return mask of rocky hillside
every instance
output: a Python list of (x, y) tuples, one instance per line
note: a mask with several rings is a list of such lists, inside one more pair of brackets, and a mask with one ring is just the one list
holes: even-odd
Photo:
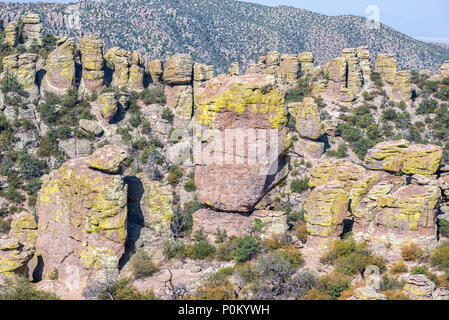
[(87, 34), (79, 40), (46, 33), (39, 15), (30, 13), (0, 29), (0, 299), (168, 299), (178, 299), (433, 300), (449, 300), (449, 60), (440, 66), (438, 73), (432, 76), (426, 71), (400, 70), (395, 54), (382, 53), (371, 59), (370, 47), (345, 48), (324, 65), (318, 65), (312, 52), (282, 54), (276, 50), (265, 53), (243, 73), (238, 62), (230, 63), (227, 74), (215, 75), (216, 69), (184, 52), (146, 62), (139, 50), (130, 51), (119, 47), (106, 48), (102, 37)]
[(282, 6), (275, 8), (231, 0), (216, 1), (212, 0), (133, 0), (127, 1), (110, 0), (106, 1), (83, 1), (80, 9), (77, 5), (42, 3), (18, 4), (0, 3), (0, 17), (6, 23), (30, 11), (39, 12), (47, 30), (55, 34), (71, 36), (98, 33), (105, 42), (106, 48), (117, 46), (130, 50), (140, 49), (149, 59), (166, 58), (177, 52), (187, 53), (197, 60), (210, 64), (214, 64), (219, 72), (224, 72), (231, 61), (238, 61), (245, 68), (260, 56), (271, 50), (289, 53), (308, 51), (314, 52), (317, 62), (323, 64), (328, 62), (345, 48), (368, 45), (374, 57), (381, 52), (394, 52), (397, 56), (400, 68), (437, 70), (444, 61), (449, 59), (449, 52), (440, 46), (417, 41), (384, 25), (378, 30), (369, 29), (364, 18), (353, 16), (344, 16), (332, 17), (290, 7)]

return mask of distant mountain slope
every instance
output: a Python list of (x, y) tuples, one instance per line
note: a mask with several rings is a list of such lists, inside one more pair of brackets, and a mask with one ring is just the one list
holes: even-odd
[(352, 16), (342, 16), (332, 17), (286, 6), (271, 7), (230, 0), (105, 0), (100, 2), (89, 2), (83, 1), (80, 8), (76, 5), (44, 3), (14, 4), (0, 3), (0, 17), (8, 21), (20, 14), (31, 11), (41, 14), (48, 31), (75, 36), (79, 34), (73, 24), (79, 14), (82, 34), (99, 33), (106, 42), (107, 47), (118, 46), (129, 49), (140, 49), (148, 54), (150, 58), (165, 58), (176, 52), (190, 53), (196, 60), (215, 65), (221, 71), (225, 71), (232, 61), (238, 61), (244, 66), (273, 49), (285, 53), (298, 53), (304, 51), (313, 51), (318, 63), (322, 64), (339, 55), (343, 48), (368, 45), (374, 56), (382, 52), (396, 52), (400, 68), (437, 70), (444, 61), (449, 59), (449, 52), (439, 45), (421, 42), (383, 25), (377, 30), (367, 29), (366, 18)]

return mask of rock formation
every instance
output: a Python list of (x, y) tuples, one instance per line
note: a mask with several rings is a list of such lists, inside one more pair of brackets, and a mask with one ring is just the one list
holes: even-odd
[(128, 87), (132, 90), (138, 92), (142, 91), (144, 88), (144, 74), (145, 70), (144, 67), (144, 63), (142, 55), (138, 51), (134, 51), (131, 58), (131, 65), (129, 73), (129, 82)]
[(322, 135), (322, 129), (319, 111), (316, 103), (313, 98), (305, 98), (301, 103), (293, 104), (295, 105), (290, 107), (290, 108), (294, 114), (296, 121), (296, 128), (300, 136), (307, 139), (314, 140), (318, 140)]
[[(203, 132), (201, 150), (195, 150), (196, 164), (195, 180), (197, 188), (197, 196), (199, 201), (219, 210), (234, 212), (251, 212), (264, 195), (276, 185), (286, 174), (286, 169), (283, 162), (283, 153), (286, 147), (284, 127), (286, 123), (287, 110), (280, 95), (275, 89), (275, 80), (273, 76), (255, 74), (242, 76), (220, 76), (207, 82), (195, 92), (195, 103), (197, 107), (195, 119), (201, 126), (212, 131), (211, 135)], [(225, 134), (234, 134), (242, 140), (246, 134), (252, 141), (242, 145), (233, 153), (233, 139), (225, 138)], [(206, 152), (212, 152), (215, 145), (215, 161), (207, 162), (210, 157)], [(258, 151), (253, 148), (259, 145), (264, 147)], [(254, 129), (258, 129), (258, 137)]]
[(193, 70), (193, 60), (191, 56), (186, 54), (175, 54), (166, 61), (164, 67), (163, 80), (170, 85), (185, 85), (190, 84), (192, 80)]
[(86, 36), (81, 38), (79, 43), (81, 58), (82, 68), (82, 77), (80, 85), (80, 92), (83, 93), (90, 94), (94, 92), (99, 93), (103, 87), (104, 75), (103, 48), (103, 41), (97, 36)]
[(409, 101), (412, 97), (413, 92), (412, 91), (412, 85), (411, 81), (412, 79), (412, 75), (411, 71), (407, 70), (403, 70), (398, 72), (395, 79), (393, 89), (393, 98), (397, 101)]
[(28, 273), (27, 264), (32, 258), (35, 252), (35, 246), (38, 230), (37, 232), (38, 227), (33, 215), (27, 212), (23, 212), (12, 217), (11, 229), (7, 237), (0, 238), (0, 275), (2, 274), (21, 273), (25, 275)]
[(397, 66), (397, 62), (395, 56), (392, 54), (379, 54), (377, 57), (376, 62), (375, 69), (374, 71), (380, 74), (382, 80), (391, 85), (395, 82), (396, 78)]
[(48, 278), (51, 273), (56, 271), (58, 275), (58, 281), (64, 284), (72, 292), (77, 292), (80, 296), (89, 286), (93, 286), (98, 282), (102, 283), (117, 276), (119, 260), (125, 251), (127, 205), (127, 189), (123, 177), (120, 173), (120, 165), (127, 155), (125, 151), (115, 146), (107, 146), (98, 150), (90, 157), (70, 160), (57, 170), (52, 171), (50, 175), (45, 177), (43, 186), (39, 194), (36, 208), (39, 219), (39, 230), (36, 246), (43, 263), (43, 277)]
[(113, 47), (107, 51), (104, 57), (108, 63), (112, 64), (114, 71), (111, 85), (115, 87), (121, 88), (127, 86), (129, 81), (130, 65), (131, 53), (128, 51), (117, 47)]
[(303, 52), (298, 55), (298, 58), (300, 62), (301, 72), (301, 76), (310, 75), (311, 75), (314, 67), (314, 57), (312, 53), (310, 52)]
[(240, 74), (240, 70), (239, 63), (237, 62), (233, 62), (228, 70), (229, 75), (234, 76), (239, 76)]
[(97, 98), (96, 103), (98, 110), (100, 113), (103, 119), (108, 123), (113, 119), (117, 112), (118, 108), (118, 102), (116, 94), (113, 92), (108, 92), (102, 94)]
[(53, 52), (48, 55), (46, 66), (46, 73), (42, 81), (41, 88), (41, 92), (51, 92), (60, 95), (64, 94), (66, 90), (74, 87), (75, 71), (75, 63), (74, 58), (75, 42), (73, 38), (64, 38), (59, 40), (57, 44), (58, 46)]
[(26, 41), (25, 46), (29, 47), (34, 44), (39, 45), (37, 46), (42, 46), (43, 30), (43, 25), (39, 15), (33, 13), (29, 13), (24, 17), (23, 22), (23, 32), (26, 37)]
[(150, 61), (148, 69), (151, 76), (153, 82), (156, 83), (160, 82), (162, 79), (163, 73), (162, 60), (161, 60), (157, 59), (159, 60), (154, 60)]
[(36, 99), (39, 94), (39, 90), (36, 83), (36, 68), (37, 54), (24, 53), (22, 54), (15, 54), (4, 58), (3, 61), (4, 70), (3, 77), (7, 76), (16, 77), (19, 83), (23, 86), (24, 90), (30, 94), (30, 100)]
[(19, 38), (19, 30), (17, 21), (12, 21), (14, 22), (10, 22), (5, 28), (5, 40), (7, 44), (11, 47), (15, 47), (17, 45)]

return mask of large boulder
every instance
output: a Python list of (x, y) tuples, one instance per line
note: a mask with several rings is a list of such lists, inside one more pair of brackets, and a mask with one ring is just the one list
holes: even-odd
[(402, 171), (408, 175), (415, 175), (417, 174), (425, 176), (430, 176), (437, 172), (441, 162), (443, 154), (443, 148), (439, 146), (433, 145), (421, 145), (418, 144), (414, 145), (409, 146), (405, 155), (404, 163)]
[(305, 212), (304, 216), (307, 224), (307, 230), (310, 235), (322, 237), (337, 236), (343, 231), (343, 221), (347, 214), (349, 199), (348, 193), (344, 189), (345, 185), (344, 182), (334, 180), (326, 183), (314, 189), (307, 199), (304, 206)]
[(37, 46), (42, 46), (43, 30), (43, 25), (39, 15), (34, 13), (29, 13), (24, 17), (23, 22), (23, 31), (25, 35), (27, 40), (25, 44), (28, 48), (29, 47), (34, 44), (39, 45)]
[(166, 98), (166, 106), (173, 111), (175, 116), (175, 120), (188, 121), (192, 118), (193, 112), (193, 87), (190, 85), (180, 85), (172, 86), (166, 85), (164, 91)]
[(79, 44), (81, 56), (82, 72), (82, 77), (80, 85), (80, 91), (83, 93), (90, 94), (94, 92), (99, 93), (103, 87), (104, 77), (103, 45), (103, 41), (97, 36), (85, 36), (80, 39)]
[(412, 97), (412, 74), (410, 70), (404, 70), (398, 72), (395, 79), (393, 89), (393, 99), (397, 101), (409, 101)]
[(74, 59), (75, 41), (73, 38), (64, 38), (58, 41), (58, 47), (48, 56), (46, 64), (46, 73), (42, 81), (41, 87), (41, 91), (54, 93), (60, 95), (64, 94), (67, 89), (73, 88), (75, 75), (75, 63)]
[(106, 146), (89, 157), (70, 160), (44, 178), (44, 182), (41, 190), (38, 195), (36, 209), (39, 220), (38, 236), (36, 246), (42, 261), (41, 265), (43, 278), (47, 278), (57, 272), (59, 281), (65, 284), (70, 291), (81, 296), (87, 287), (113, 280), (118, 274), (119, 261), (125, 251), (127, 206), (127, 187), (124, 181), (124, 177), (119, 173), (120, 167), (120, 160), (124, 159), (125, 152), (117, 147)]
[(309, 186), (313, 188), (317, 187), (326, 183), (329, 181), (337, 180), (338, 181), (344, 182), (344, 189), (348, 191), (352, 188), (355, 183), (365, 174), (366, 170), (362, 167), (351, 162), (347, 160), (335, 160), (323, 159), (316, 164), (310, 171), (310, 177)]
[[(266, 75), (252, 74), (241, 76), (229, 76), (223, 75), (204, 83), (195, 93), (195, 103), (197, 107), (194, 118), (200, 127), (195, 137), (201, 139), (202, 143), (196, 144), (194, 153), (196, 164), (195, 180), (197, 188), (196, 194), (200, 202), (222, 211), (239, 212), (250, 212), (266, 193), (270, 191), (285, 175), (287, 169), (285, 165), (284, 156), (287, 145), (285, 127), (287, 119), (287, 110), (284, 104), (282, 96), (275, 90), (275, 77)], [(237, 147), (234, 152), (234, 137)]]
[(183, 85), (190, 84), (192, 80), (193, 70), (193, 60), (191, 56), (187, 54), (175, 54), (166, 61), (164, 67), (163, 80), (167, 83), (171, 85)]
[(35, 245), (38, 232), (37, 229), (38, 227), (34, 217), (31, 213), (23, 212), (12, 217), (11, 228), (8, 236), (0, 238), (0, 274), (22, 273), (26, 275), (28, 273), (27, 266), (28, 263), (32, 258), (35, 252)]
[(100, 113), (103, 119), (108, 123), (113, 119), (116, 114), (118, 110), (118, 102), (116, 94), (113, 92), (107, 92), (102, 94), (97, 98), (96, 103), (98, 110)]
[(357, 55), (357, 52), (355, 48), (347, 48), (342, 51), (342, 57), (346, 58), (348, 68), (347, 73), (347, 88), (351, 90), (355, 94), (359, 93), (363, 87), (364, 81), (362, 69), (360, 64), (360, 60)]
[(280, 58), (280, 75), (285, 79), (282, 79), (288, 83), (292, 83), (294, 82), (298, 79), (300, 72), (300, 62), (297, 55), (295, 54), (283, 54)]
[(413, 297), (418, 298), (425, 298), (430, 299), (436, 287), (435, 283), (429, 280), (426, 276), (422, 274), (416, 275), (411, 275), (408, 280), (404, 287), (404, 291), (409, 294)]
[(406, 154), (409, 143), (407, 140), (400, 140), (396, 141), (390, 141), (379, 143), (375, 147), (368, 151), (364, 162), (366, 167), (372, 170), (381, 170), (393, 172), (398, 172), (402, 170), (405, 154)]
[(370, 52), (368, 47), (367, 46), (363, 46), (356, 49), (356, 54), (360, 61), (360, 66), (362, 70), (363, 77), (364, 83), (366, 83), (370, 81), (370, 77), (372, 72), (372, 64), (370, 58)]
[(289, 108), (294, 110), (296, 122), (296, 128), (298, 132), (301, 137), (313, 140), (317, 140), (321, 137), (322, 133), (322, 129), (319, 111), (318, 106), (313, 98), (306, 98), (300, 103), (295, 104), (292, 108)]

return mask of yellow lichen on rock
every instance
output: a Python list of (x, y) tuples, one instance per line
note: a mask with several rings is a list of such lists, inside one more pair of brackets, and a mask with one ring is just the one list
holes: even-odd
[(405, 174), (410, 175), (422, 175), (428, 177), (436, 173), (440, 165), (442, 159), (443, 153), (442, 147), (434, 145), (411, 145), (407, 150), (404, 161), (404, 165), (402, 170)]
[(402, 168), (404, 160), (405, 154), (410, 143), (406, 140), (399, 140), (397, 141), (389, 141), (380, 143), (370, 150), (368, 152), (365, 158), (364, 162), (366, 167), (372, 170), (382, 170), (392, 172), (399, 172)]

